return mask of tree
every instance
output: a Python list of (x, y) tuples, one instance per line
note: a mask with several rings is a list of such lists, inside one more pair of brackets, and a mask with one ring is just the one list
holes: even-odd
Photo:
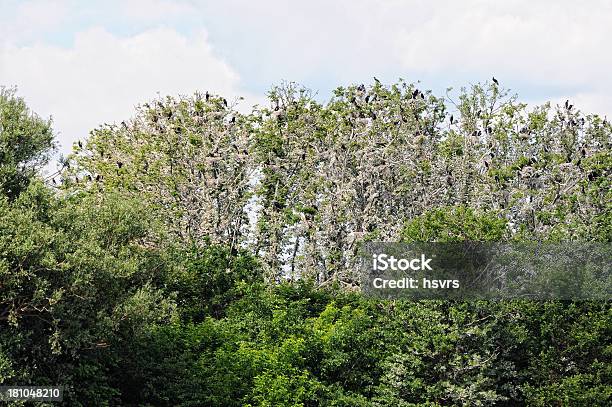
[(70, 189), (102, 188), (106, 190), (119, 190), (150, 204), (150, 210), (158, 213), (168, 232), (182, 242), (202, 244), (208, 242), (226, 244), (235, 250), (244, 242), (248, 229), (248, 220), (245, 207), (250, 197), (249, 188), (252, 174), (251, 157), (248, 151), (249, 123), (244, 117), (227, 105), (227, 101), (221, 97), (205, 94), (175, 99), (170, 97), (146, 103), (138, 107), (134, 118), (119, 124), (106, 125), (94, 130), (84, 147), (75, 146), (75, 154), (71, 157), (72, 169), (65, 173), (64, 182)]
[(54, 138), (50, 120), (43, 120), (29, 109), (22, 98), (16, 96), (14, 89), (0, 88), (0, 192), (13, 200), (26, 188), (30, 181), (48, 160), (51, 153), (55, 147)]

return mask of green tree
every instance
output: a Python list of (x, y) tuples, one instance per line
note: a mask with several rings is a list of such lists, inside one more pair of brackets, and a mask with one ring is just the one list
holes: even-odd
[(43, 120), (29, 109), (22, 98), (17, 97), (14, 89), (0, 88), (0, 192), (13, 199), (26, 188), (30, 181), (48, 160), (55, 146), (50, 120)]

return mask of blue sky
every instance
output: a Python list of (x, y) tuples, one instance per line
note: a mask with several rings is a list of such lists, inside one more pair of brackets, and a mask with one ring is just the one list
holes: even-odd
[(120, 121), (132, 115), (134, 106), (160, 94), (188, 94), (198, 90), (211, 90), (232, 98), (243, 96), (242, 108), (247, 111), (253, 103), (265, 103), (265, 91), (284, 80), (296, 81), (316, 91), (320, 99), (326, 100), (335, 86), (372, 81), (373, 75), (388, 83), (403, 78), (442, 95), (446, 86), (460, 87), (495, 77), (529, 103), (558, 102), (570, 99), (582, 111), (612, 115), (612, 56), (607, 47), (612, 34), (612, 2), (600, 0), (586, 2), (541, 0), (398, 1), (345, 0), (339, 1), (250, 1), (246, 0), (202, 1), (133, 0), (115, 1), (36, 0), (0, 0), (0, 85), (18, 87), (18, 91), (39, 114), (52, 117), (64, 153), (76, 139), (87, 137), (88, 131), (104, 122)]

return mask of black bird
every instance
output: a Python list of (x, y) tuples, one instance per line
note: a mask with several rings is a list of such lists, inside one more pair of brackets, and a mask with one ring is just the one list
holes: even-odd
[(87, 177), (89, 182), (90, 181), (91, 183), (92, 179), (91, 175), (89, 175), (88, 173)]
[(222, 99), (224, 106), (227, 108), (228, 107), (228, 103), (226, 99), (224, 98)]
[(375, 77), (373, 77), (374, 81), (378, 84), (380, 84), (380, 80)]
[(565, 108), (569, 110), (569, 100), (566, 100), (565, 103)]
[(492, 81), (497, 85), (499, 85), (499, 84), (498, 80), (494, 77), (492, 77)]
[(208, 103), (210, 96), (210, 95), (208, 91), (206, 91), (205, 95), (205, 99)]
[(55, 178), (53, 178), (52, 181), (53, 185), (56, 185), (57, 184)]
[(118, 168), (122, 168), (123, 164), (121, 161), (117, 161), (117, 164)]
[(96, 177), (96, 181), (99, 182), (102, 178), (102, 177), (99, 173)]
[(367, 95), (365, 98), (365, 103), (367, 104), (369, 102), (370, 96), (371, 95)]
[(232, 123), (232, 124), (236, 122), (236, 117), (234, 116), (230, 119), (230, 123)]
[(412, 94), (412, 98), (414, 99), (419, 95), (420, 91), (417, 89), (415, 89)]
[(454, 120), (454, 118), (452, 114), (450, 117), (450, 124), (453, 124)]
[(79, 139), (78, 144), (79, 148), (82, 148), (83, 146), (81, 141)]
[(356, 88), (360, 91), (365, 92), (366, 89), (364, 84), (361, 84)]
[(583, 158), (586, 157), (586, 151), (583, 147), (581, 150), (581, 154)]

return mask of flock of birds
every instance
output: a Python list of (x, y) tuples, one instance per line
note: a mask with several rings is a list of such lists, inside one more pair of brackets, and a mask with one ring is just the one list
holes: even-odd
[[(78, 185), (80, 181), (86, 180), (90, 182), (94, 181), (99, 182), (104, 178), (101, 174), (91, 175), (93, 174), (86, 174), (80, 180), (78, 176), (74, 176), (74, 183)], [(52, 185), (58, 187), (61, 183), (56, 180), (57, 175), (61, 176), (64, 170), (70, 168), (70, 163), (66, 161), (61, 169), (46, 179), (51, 179)], [(365, 85), (361, 84), (356, 88), (360, 94), (365, 96), (364, 100), (366, 104), (375, 100), (376, 94), (366, 94), (366, 89)], [(415, 89), (411, 94), (412, 99), (425, 99), (425, 95), (419, 89)], [(280, 118), (282, 112), (277, 102), (272, 115)], [(219, 98), (218, 101), (226, 110), (229, 106), (226, 98)], [(567, 111), (572, 111), (573, 105), (566, 99), (564, 106)], [(206, 102), (211, 102), (212, 95), (206, 90), (204, 97)], [(457, 121), (452, 113), (449, 117), (450, 126), (456, 124)], [(117, 171), (122, 169), (124, 165), (123, 161), (116, 160)], [(82, 150), (84, 146), (82, 141), (79, 139), (77, 143), (79, 150)], [(381, 86), (381, 82), (378, 78), (373, 77), (376, 86)], [(236, 116), (232, 116), (228, 122), (233, 125), (236, 121)], [(485, 126), (485, 132), (490, 134), (492, 130), (490, 126)], [(499, 86), (499, 82), (494, 76), (491, 81), (497, 86)], [(523, 137), (528, 137), (524, 128), (519, 134)], [(129, 128), (124, 120), (121, 124), (124, 129)], [(478, 130), (472, 135), (478, 137), (482, 132)], [(491, 164), (485, 160), (484, 166), (488, 169)], [(350, 100), (352, 103), (357, 104), (354, 95)], [(160, 109), (164, 109), (163, 103), (158, 102)], [(581, 153), (584, 158), (586, 153), (583, 147)], [(172, 117), (172, 111), (168, 110), (169, 119)], [(145, 102), (144, 106), (150, 108), (149, 104)], [(376, 119), (376, 115), (372, 111), (373, 119)], [(101, 156), (104, 157), (104, 153), (100, 152)], [(481, 116), (479, 111), (476, 116)], [(581, 119), (584, 124), (584, 117)], [(156, 117), (152, 120), (156, 121)]]

